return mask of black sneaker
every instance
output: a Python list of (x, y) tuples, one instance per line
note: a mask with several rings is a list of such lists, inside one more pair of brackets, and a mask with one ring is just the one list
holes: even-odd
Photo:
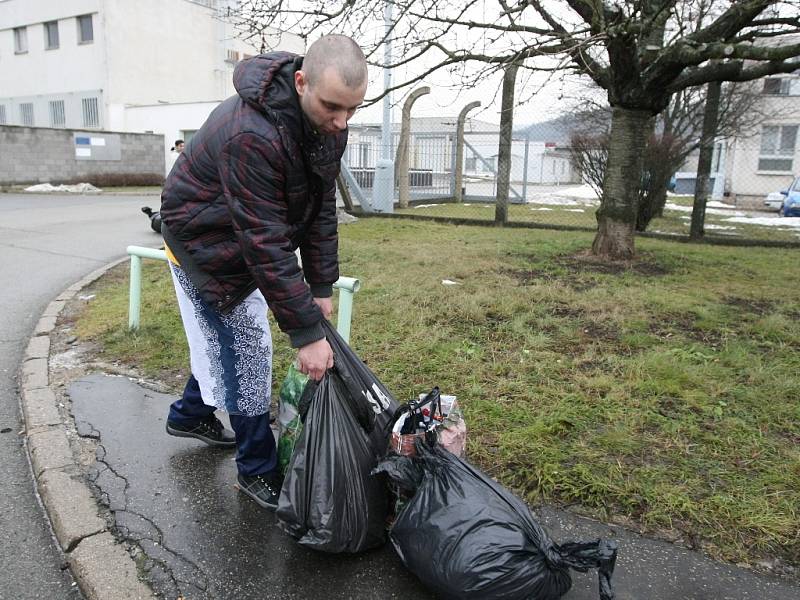
[(192, 425), (184, 425), (168, 420), (166, 426), (166, 432), (172, 436), (181, 437), (189, 437), (198, 439), (211, 446), (229, 448), (234, 447), (236, 443), (235, 438), (235, 434), (231, 431), (226, 429), (218, 418), (211, 414), (210, 416), (196, 424)]
[(282, 478), (275, 473), (268, 473), (253, 476), (249, 476), (238, 474), (237, 478), (240, 490), (249, 496), (261, 506), (270, 510), (274, 510), (277, 508), (281, 490), (282, 482)]

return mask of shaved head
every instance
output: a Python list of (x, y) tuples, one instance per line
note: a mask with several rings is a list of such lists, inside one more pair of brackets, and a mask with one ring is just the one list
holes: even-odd
[(367, 66), (365, 57), (360, 47), (349, 37), (342, 35), (326, 35), (315, 41), (309, 48), (303, 60), (302, 69), (305, 75), (307, 85), (312, 87), (322, 79), (323, 75), (328, 68), (333, 68), (347, 87), (353, 89), (366, 87), (367, 77)]

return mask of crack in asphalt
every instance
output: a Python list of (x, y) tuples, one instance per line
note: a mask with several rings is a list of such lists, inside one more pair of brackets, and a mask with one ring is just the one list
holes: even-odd
[[(169, 593), (175, 597), (183, 597), (189, 587), (201, 592), (208, 592), (209, 578), (198, 564), (174, 550), (164, 543), (164, 534), (160, 527), (150, 518), (130, 508), (128, 491), (131, 483), (106, 460), (107, 451), (103, 445), (98, 443), (95, 453), (95, 464), (91, 466), (87, 475), (97, 498), (111, 512), (113, 524), (111, 530), (124, 540), (137, 546), (151, 565), (141, 567), (154, 587), (159, 584), (170, 588)], [(100, 440), (100, 433), (89, 421), (81, 420), (91, 431), (87, 434), (79, 433), (80, 437)], [(122, 485), (122, 490), (115, 492), (113, 482), (118, 480)], [(112, 478), (111, 482), (105, 484), (100, 480), (109, 473)], [(185, 571), (188, 578), (180, 577), (175, 571), (179, 569)], [(170, 557), (178, 563), (175, 567), (169, 562)], [(142, 524), (140, 529), (135, 526), (137, 520)], [(148, 541), (151, 546), (149, 552), (146, 547)], [(166, 557), (159, 557), (160, 553), (165, 553)], [(155, 572), (161, 573), (161, 577), (156, 576)]]

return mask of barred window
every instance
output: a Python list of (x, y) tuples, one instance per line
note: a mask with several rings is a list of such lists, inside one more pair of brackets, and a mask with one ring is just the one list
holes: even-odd
[(50, 50), (59, 48), (59, 36), (58, 21), (51, 21), (43, 24), (45, 36), (45, 49)]
[(100, 121), (99, 117), (98, 100), (95, 96), (91, 98), (86, 98), (82, 99), (82, 106), (83, 126), (94, 128), (99, 127)]
[(50, 127), (65, 127), (65, 108), (63, 100), (49, 101), (50, 123)]
[(0, 105), (0, 124), (7, 124), (6, 109), (5, 105)]
[(22, 103), (19, 105), (20, 113), (20, 121), (22, 125), (33, 126), (34, 124), (34, 118), (33, 103)]
[(791, 172), (793, 168), (793, 158), (796, 146), (798, 125), (773, 125), (762, 127), (761, 144), (758, 166), (758, 171), (770, 171)]

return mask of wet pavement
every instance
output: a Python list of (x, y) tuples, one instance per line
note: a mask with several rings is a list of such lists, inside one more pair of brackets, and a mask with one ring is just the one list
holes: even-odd
[(150, 229), (139, 208), (144, 204), (158, 204), (158, 197), (0, 193), (0, 347), (0, 532), (0, 566), (0, 598), (11, 600), (79, 600), (82, 596), (67, 567), (67, 558), (56, 541), (37, 492), (26, 449), (26, 433), (20, 410), (20, 371), (24, 353), (42, 312), (64, 289), (91, 272), (124, 255), (126, 244), (150, 245), (160, 240)]
[[(322, 554), (300, 546), (278, 528), (273, 514), (265, 511), (234, 488), (236, 473), (233, 451), (214, 449), (195, 441), (167, 436), (164, 430), (168, 404), (176, 398), (152, 391), (124, 377), (96, 374), (83, 377), (67, 387), (79, 434), (97, 439), (97, 462), (90, 473), (102, 501), (112, 510), (118, 533), (139, 545), (147, 558), (140, 563), (153, 589), (163, 597), (175, 599), (182, 595), (188, 600), (266, 599), (426, 599), (434, 597), (401, 563), (389, 542), (382, 549), (356, 556)], [(711, 560), (695, 552), (555, 510), (546, 509), (536, 512), (556, 542), (601, 537), (618, 540), (620, 551), (613, 583), (619, 600), (797, 600), (800, 596), (800, 586), (787, 581), (763, 576)], [(598, 598), (596, 573), (573, 573), (574, 586), (564, 600), (593, 600)]]

